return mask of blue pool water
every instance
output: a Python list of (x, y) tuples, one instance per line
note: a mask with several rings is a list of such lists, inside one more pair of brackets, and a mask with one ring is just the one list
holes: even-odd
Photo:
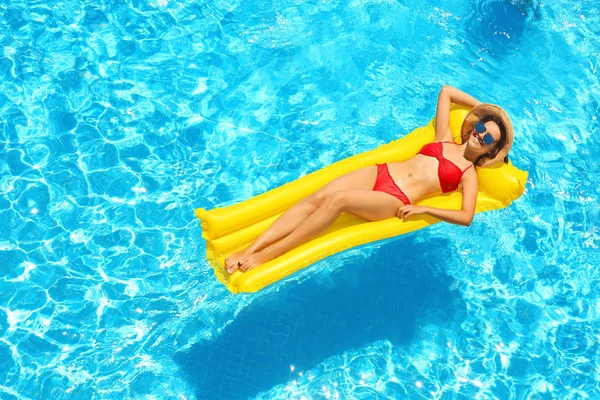
[[(398, 1), (386, 0), (316, 1), (181, 1), (19, 2), (1, 2), (0, 8), (0, 399), (475, 399), (600, 399), (600, 336), (599, 127), (600, 7), (596, 1)], [(433, 118), (438, 91), (444, 83), (457, 87), (484, 101), (500, 104), (510, 113), (517, 133), (511, 157), (519, 168), (530, 171), (526, 193), (508, 208), (477, 215), (470, 228), (443, 223), (393, 240), (353, 249), (328, 258), (256, 294), (232, 295), (217, 281), (204, 258), (205, 246), (194, 210), (237, 203), (340, 160), (398, 138)]]

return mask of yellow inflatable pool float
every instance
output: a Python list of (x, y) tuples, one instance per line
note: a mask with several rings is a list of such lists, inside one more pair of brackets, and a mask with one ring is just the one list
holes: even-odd
[[(298, 179), (237, 204), (208, 211), (201, 208), (195, 209), (195, 215), (201, 220), (202, 236), (206, 241), (206, 258), (214, 269), (216, 277), (233, 293), (246, 292), (255, 292), (325, 257), (355, 246), (385, 239), (423, 228), (440, 221), (428, 215), (417, 215), (404, 220), (397, 218), (368, 222), (345, 212), (325, 231), (310, 241), (260, 266), (246, 272), (236, 271), (230, 275), (225, 271), (224, 260), (233, 252), (246, 247), (274, 222), (280, 215), (297, 202), (339, 176), (365, 166), (406, 160), (417, 154), (421, 147), (435, 139), (435, 117), (430, 123), (415, 130), (404, 137), (369, 151), (346, 158)], [(499, 163), (491, 167), (477, 168), (479, 184), (476, 213), (502, 208), (509, 205), (523, 194), (528, 174), (509, 164)], [(433, 195), (418, 201), (418, 205), (457, 210), (461, 208), (461, 194), (459, 190), (451, 193)], [(450, 116), (450, 127), (456, 142), (461, 143), (460, 130), (468, 109), (452, 104)]]

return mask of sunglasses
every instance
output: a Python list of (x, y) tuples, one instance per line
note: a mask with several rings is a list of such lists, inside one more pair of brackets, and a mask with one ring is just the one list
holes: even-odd
[[(495, 140), (493, 136), (490, 132), (487, 132), (486, 134), (482, 136), (482, 140), (484, 144), (489, 145), (494, 144)], [(484, 124), (480, 121), (475, 125), (475, 129), (477, 133), (481, 136), (482, 133), (486, 132), (486, 128)]]

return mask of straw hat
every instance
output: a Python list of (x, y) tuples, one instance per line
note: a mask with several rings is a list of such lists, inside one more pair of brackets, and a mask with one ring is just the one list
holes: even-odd
[(503, 124), (506, 132), (506, 136), (504, 146), (500, 149), (495, 157), (486, 161), (479, 166), (483, 167), (490, 166), (503, 160), (508, 154), (512, 146), (514, 134), (513, 127), (509, 117), (503, 109), (496, 105), (483, 103), (470, 110), (464, 120), (461, 131), (461, 137), (464, 144), (468, 139), (475, 126), (480, 119), (490, 115), (497, 117)]

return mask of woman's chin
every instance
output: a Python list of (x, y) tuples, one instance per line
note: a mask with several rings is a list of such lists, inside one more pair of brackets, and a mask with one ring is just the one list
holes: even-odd
[(472, 150), (477, 150), (481, 149), (481, 146), (478, 140), (475, 136), (471, 135), (468, 142), (468, 147)]

